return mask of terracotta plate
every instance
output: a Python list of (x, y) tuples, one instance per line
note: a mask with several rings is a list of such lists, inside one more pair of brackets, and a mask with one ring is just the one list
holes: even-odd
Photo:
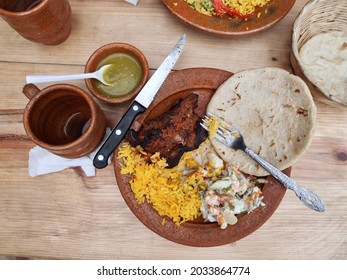
[[(269, 175), (268, 182), (263, 188), (264, 200), (266, 206), (257, 209), (248, 215), (238, 215), (239, 220), (237, 224), (228, 228), (223, 230), (215, 223), (206, 223), (201, 219), (194, 221), (185, 223), (180, 226), (176, 226), (170, 219), (166, 219), (166, 223), (162, 226), (162, 218), (149, 203), (138, 204), (129, 185), (130, 175), (120, 175), (120, 162), (117, 158), (117, 150), (114, 159), (114, 165), (115, 173), (120, 191), (125, 201), (131, 210), (144, 225), (161, 236), (171, 241), (186, 245), (203, 247), (223, 245), (236, 241), (243, 238), (256, 230), (272, 215), (280, 203), (284, 195), (286, 190), (283, 186), (276, 182), (274, 178)], [(198, 114), (204, 115), (208, 103), (217, 88), (227, 79), (233, 74), (222, 70), (207, 68), (190, 68), (171, 73), (168, 77), (158, 93), (154, 101), (144, 114), (140, 115), (134, 122), (133, 129), (138, 130), (143, 122), (157, 117), (165, 112), (180, 98), (184, 97), (193, 92), (199, 95)], [(290, 170), (285, 170), (289, 176)]]
[(251, 17), (246, 20), (238, 18), (224, 18), (216, 16), (206, 16), (196, 11), (192, 8), (183, 0), (162, 0), (163, 2), (172, 13), (185, 23), (201, 30), (216, 34), (231, 36), (251, 34), (266, 29), (280, 21), (290, 10), (294, 4), (296, 0), (273, 0), (267, 5), (261, 8), (257, 8), (254, 16)]

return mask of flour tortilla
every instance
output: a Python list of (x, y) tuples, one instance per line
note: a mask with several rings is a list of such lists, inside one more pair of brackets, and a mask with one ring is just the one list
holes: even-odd
[[(314, 133), (316, 113), (316, 107), (307, 85), (298, 77), (278, 68), (261, 68), (242, 71), (235, 74), (220, 86), (208, 104), (207, 111), (223, 119), (240, 131), (243, 135), (247, 146), (280, 170), (290, 167), (306, 150), (312, 140)], [(264, 176), (269, 174), (252, 159), (242, 151), (228, 148), (215, 139), (211, 139), (212, 145), (223, 160), (237, 165), (242, 172), (257, 176)]]
[(315, 85), (327, 96), (339, 102), (347, 104), (347, 33), (336, 31), (333, 32), (321, 33), (308, 40), (302, 47), (299, 53), (301, 61), (301, 66), (306, 77)]

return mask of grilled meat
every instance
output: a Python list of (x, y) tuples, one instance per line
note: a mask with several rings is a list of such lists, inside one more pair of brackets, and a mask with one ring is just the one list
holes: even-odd
[(193, 93), (183, 99), (177, 104), (172, 107), (169, 111), (158, 118), (144, 123), (138, 132), (132, 131), (131, 137), (136, 140), (134, 144), (139, 144), (146, 151), (152, 154), (158, 151), (162, 157), (166, 158), (170, 168), (177, 165), (183, 153), (190, 150), (196, 149), (200, 143), (206, 139), (207, 135), (205, 131), (200, 127), (199, 122), (201, 118), (193, 111), (198, 105), (198, 95)]

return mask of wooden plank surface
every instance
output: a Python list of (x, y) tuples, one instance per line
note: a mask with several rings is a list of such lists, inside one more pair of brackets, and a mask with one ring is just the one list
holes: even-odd
[[(26, 137), (22, 122), (22, 114), (28, 100), (21, 92), (25, 82), (25, 75), (42, 73), (61, 74), (83, 72), (85, 63), (94, 50), (106, 43), (115, 42), (126, 42), (134, 45), (143, 51), (148, 60), (151, 70), (155, 70), (174, 44), (183, 33), (187, 33), (187, 44), (174, 70), (195, 67), (213, 67), (234, 72), (245, 69), (267, 66), (276, 66), (292, 71), (289, 60), (292, 24), (297, 15), (307, 1), (298, 0), (288, 15), (279, 23), (266, 31), (250, 36), (234, 38), (216, 36), (191, 28), (172, 16), (159, 0), (141, 0), (136, 7), (121, 1), (86, 1), (70, 0), (73, 13), (73, 31), (68, 40), (59, 46), (45, 46), (27, 41), (14, 32), (4, 21), (0, 20), (0, 230), (0, 255), (62, 259), (347, 259), (346, 201), (347, 167), (347, 109), (339, 109), (317, 102), (318, 112), (316, 133), (312, 143), (306, 154), (295, 163), (291, 175), (302, 185), (311, 189), (320, 195), (327, 205), (326, 213), (317, 213), (303, 206), (289, 190), (277, 211), (259, 230), (238, 242), (214, 248), (193, 248), (177, 244), (162, 238), (145, 227), (131, 212), (120, 195), (111, 166), (97, 172), (96, 177), (85, 177), (80, 169), (70, 169), (57, 173), (30, 178), (27, 171), (28, 151), (35, 145)], [(99, 103), (106, 113), (109, 126), (114, 126), (128, 105), (112, 106)], [(83, 81), (72, 82), (86, 90)]]

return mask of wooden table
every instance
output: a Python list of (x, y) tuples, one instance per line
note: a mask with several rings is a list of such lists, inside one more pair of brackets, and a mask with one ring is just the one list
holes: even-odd
[[(268, 30), (252, 36), (236, 38), (215, 36), (189, 27), (170, 14), (160, 0), (141, 0), (136, 7), (120, 0), (71, 0), (73, 15), (73, 31), (67, 41), (57, 46), (46, 46), (27, 41), (14, 32), (4, 21), (0, 20), (0, 241), (0, 255), (61, 259), (346, 259), (347, 255), (347, 124), (347, 109), (339, 109), (317, 102), (318, 112), (316, 133), (312, 144), (304, 156), (293, 165), (292, 176), (299, 183), (318, 193), (327, 205), (326, 213), (317, 213), (303, 206), (292, 192), (288, 191), (277, 211), (260, 229), (236, 243), (213, 248), (197, 248), (176, 244), (157, 235), (143, 225), (133, 214), (123, 200), (118, 189), (112, 166), (97, 171), (97, 177), (85, 177), (79, 169), (70, 169), (57, 173), (30, 178), (27, 171), (28, 151), (35, 146), (26, 136), (22, 123), (22, 113), (28, 101), (21, 92), (25, 82), (25, 75), (39, 73), (61, 74), (83, 72), (85, 63), (94, 50), (104, 44), (112, 42), (127, 42), (141, 49), (147, 57), (151, 70), (155, 70), (182, 34), (187, 33), (187, 44), (174, 70), (195, 67), (215, 67), (233, 72), (254, 67), (275, 66), (292, 71), (289, 59), (292, 24), (307, 0), (298, 0), (288, 15), (280, 22)], [(113, 126), (119, 119), (128, 104), (113, 106), (101, 104), (106, 113), (109, 127)], [(71, 82), (86, 89), (83, 81)]]

